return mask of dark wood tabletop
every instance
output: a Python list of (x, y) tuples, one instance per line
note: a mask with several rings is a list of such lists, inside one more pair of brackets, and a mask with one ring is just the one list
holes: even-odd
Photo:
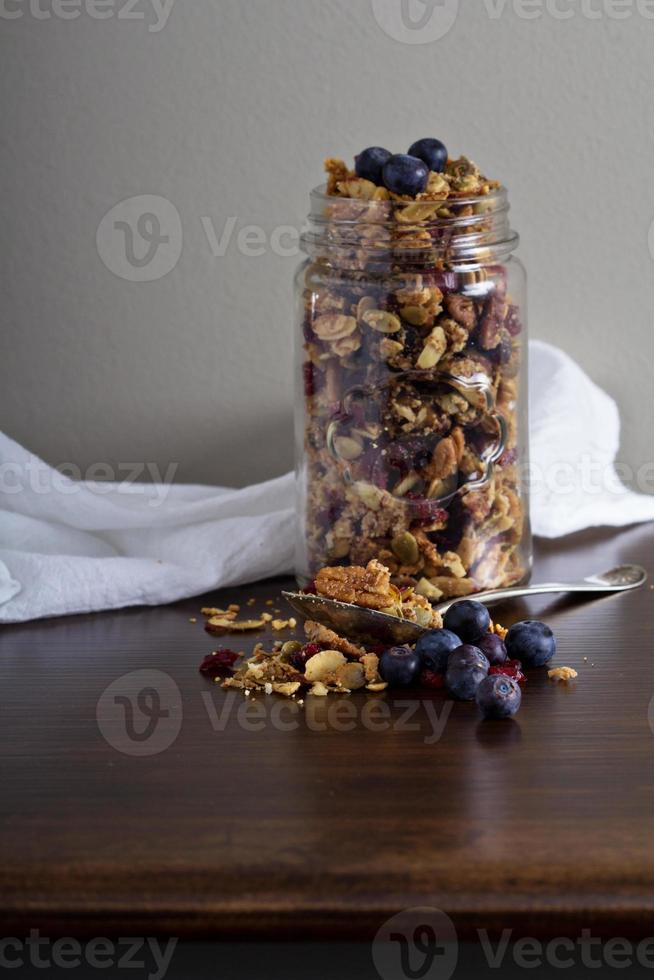
[[(462, 936), (480, 926), (498, 932), (510, 926), (532, 936), (569, 934), (589, 926), (602, 933), (651, 935), (654, 927), (654, 629), (654, 594), (648, 585), (633, 594), (590, 601), (540, 598), (496, 608), (495, 618), (505, 624), (535, 616), (547, 619), (559, 638), (558, 664), (577, 668), (579, 679), (569, 687), (552, 684), (544, 670), (530, 673), (520, 714), (510, 723), (481, 722), (474, 704), (449, 704), (443, 693), (399, 692), (307, 699), (301, 708), (275, 696), (248, 701), (238, 693), (228, 693), (198, 674), (199, 662), (218, 642), (204, 631), (200, 607), (257, 599), (245, 612), (283, 610), (279, 579), (158, 608), (140, 608), (5, 627), (0, 636), (0, 817), (1, 821), (0, 910), (3, 931), (36, 928), (55, 934), (172, 934), (183, 937), (368, 939), (394, 912), (419, 905), (435, 906), (451, 916)], [(653, 570), (654, 527), (613, 532), (591, 532), (539, 544), (534, 579), (570, 579), (632, 560)], [(227, 644), (247, 651), (260, 635)]]

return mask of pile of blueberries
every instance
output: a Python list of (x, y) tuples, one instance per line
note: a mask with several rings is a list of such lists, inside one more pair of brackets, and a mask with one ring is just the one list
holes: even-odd
[(522, 698), (521, 685), (525, 679), (521, 667), (539, 667), (549, 662), (556, 652), (556, 640), (550, 627), (539, 621), (519, 622), (510, 628), (504, 641), (491, 630), (491, 617), (485, 606), (474, 600), (462, 600), (449, 607), (444, 617), (444, 628), (429, 631), (421, 636), (414, 648), (407, 646), (390, 648), (380, 655), (379, 674), (392, 687), (407, 687), (419, 683), (434, 687), (445, 687), (453, 698), (465, 701), (475, 700), (485, 718), (493, 719), (510, 718), (519, 710)]
[(355, 171), (357, 175), (387, 189), (391, 192), (400, 195), (416, 196), (426, 190), (430, 170), (442, 174), (447, 163), (448, 155), (446, 147), (440, 140), (432, 138), (423, 138), (412, 144), (407, 154), (393, 154), (384, 148), (376, 146), (366, 148), (355, 157)]

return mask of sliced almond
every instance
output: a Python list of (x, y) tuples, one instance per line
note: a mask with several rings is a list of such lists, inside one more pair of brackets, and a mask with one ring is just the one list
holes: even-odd
[(340, 314), (325, 314), (316, 318), (312, 325), (313, 332), (322, 340), (327, 341), (336, 341), (350, 336), (356, 329), (357, 323), (354, 317), (347, 316)]
[(300, 682), (290, 682), (276, 683), (272, 682), (272, 691), (288, 697), (292, 696), (301, 687)]
[(365, 686), (366, 681), (363, 667), (358, 663), (346, 663), (337, 669), (335, 675), (337, 684), (344, 689), (351, 691), (360, 689)]
[(408, 205), (396, 211), (396, 217), (399, 222), (418, 222), (426, 220), (435, 215), (439, 207), (439, 203), (430, 202), (428, 203), (417, 202)]
[(305, 678), (311, 683), (322, 680), (334, 672), (341, 666), (346, 663), (346, 659), (341, 652), (333, 650), (326, 650), (316, 654), (308, 660), (305, 666)]
[(385, 334), (392, 334), (401, 331), (401, 321), (395, 314), (381, 310), (376, 309), (366, 311), (362, 317), (363, 322), (372, 329)]
[(244, 632), (257, 630), (263, 628), (265, 624), (263, 620), (254, 620), (236, 621), (218, 617), (211, 617), (204, 627), (210, 632)]
[(442, 327), (438, 326), (432, 330), (427, 339), (416, 364), (419, 369), (425, 370), (429, 370), (436, 366), (447, 349), (447, 339), (444, 331)]

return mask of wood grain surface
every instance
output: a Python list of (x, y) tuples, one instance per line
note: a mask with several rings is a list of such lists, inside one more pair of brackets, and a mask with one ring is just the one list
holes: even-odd
[[(651, 935), (654, 928), (654, 716), (654, 594), (648, 585), (635, 594), (597, 600), (543, 599), (512, 603), (494, 614), (503, 624), (542, 615), (560, 640), (557, 663), (577, 668), (579, 680), (569, 688), (552, 684), (543, 670), (530, 673), (521, 712), (513, 723), (482, 723), (473, 704), (449, 704), (444, 694), (413, 692), (317, 699), (282, 708), (277, 696), (248, 702), (238, 694), (227, 694), (198, 674), (199, 660), (217, 644), (203, 630), (200, 606), (257, 598), (249, 613), (267, 610), (285, 582), (274, 581), (163, 607), (67, 618), (4, 628), (0, 637), (0, 918), (2, 931), (39, 928), (51, 934), (172, 934), (183, 937), (368, 939), (386, 918), (404, 908), (429, 904), (449, 913), (463, 937), (480, 926), (496, 932), (510, 926), (532, 936), (571, 934), (586, 926), (607, 934)], [(573, 578), (629, 560), (652, 569), (653, 527), (614, 532), (590, 532), (539, 547), (534, 579)], [(135, 739), (124, 726), (128, 702), (134, 707)], [(255, 638), (228, 641), (235, 649), (249, 649)], [(137, 741), (149, 719), (154, 734)]]

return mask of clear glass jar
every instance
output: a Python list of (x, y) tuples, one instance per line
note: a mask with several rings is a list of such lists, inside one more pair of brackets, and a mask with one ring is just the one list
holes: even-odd
[(528, 445), (526, 370), (526, 277), (521, 263), (512, 255), (519, 238), (509, 227), (507, 190), (499, 188), (484, 196), (424, 202), (373, 201), (327, 195), (324, 186), (311, 194), (311, 213), (301, 242), (307, 257), (296, 277), (298, 335), (297, 352), (297, 577), (304, 586), (327, 564), (364, 564), (374, 557), (390, 567), (396, 584), (411, 586), (433, 600), (524, 582), (530, 577), (531, 555), (528, 504), (519, 474), (526, 472)]

